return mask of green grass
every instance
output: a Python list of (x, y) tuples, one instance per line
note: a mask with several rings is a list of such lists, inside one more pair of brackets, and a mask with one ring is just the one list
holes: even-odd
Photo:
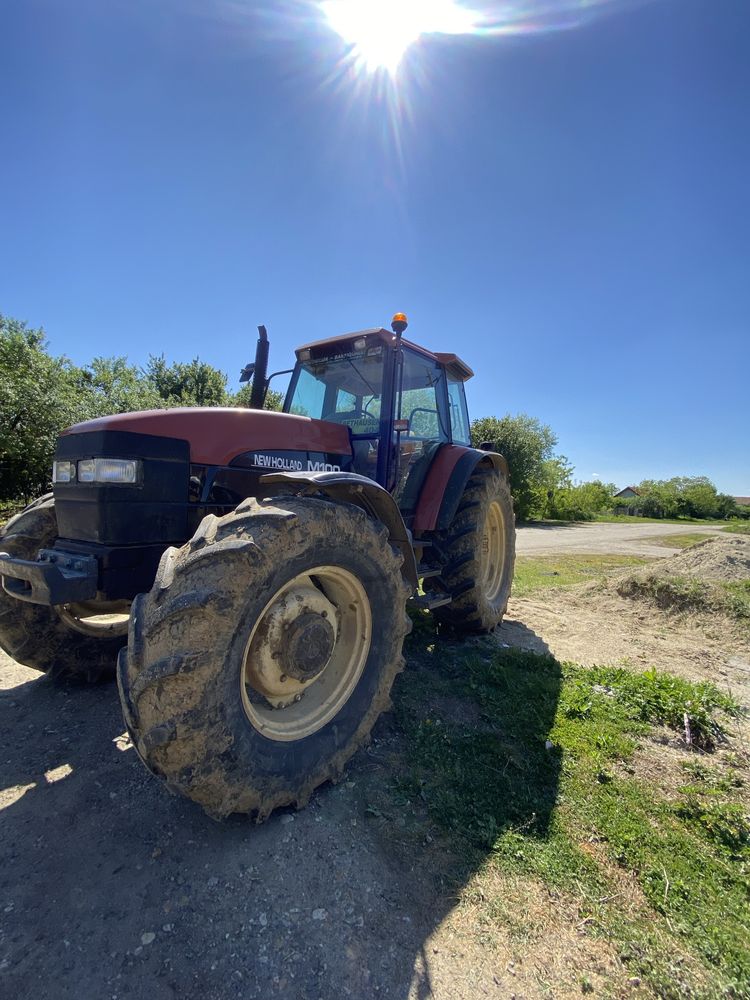
[(738, 521), (726, 525), (722, 530), (725, 532), (739, 534), (750, 534), (750, 521)]
[(641, 557), (612, 555), (566, 555), (535, 556), (521, 556), (516, 559), (513, 589), (513, 595), (519, 597), (550, 588), (567, 587), (608, 576), (621, 569), (643, 565), (650, 560)]
[(686, 549), (706, 540), (712, 536), (701, 533), (686, 533), (651, 537), (648, 540), (649, 544), (654, 544), (673, 548)]
[(655, 518), (630, 515), (597, 514), (594, 519), (599, 522), (608, 523), (633, 523), (637, 524), (648, 523), (673, 524), (695, 524), (716, 525), (718, 522), (712, 519), (702, 519), (686, 517), (676, 518)]
[(732, 617), (750, 620), (750, 579), (734, 582), (725, 582), (721, 586), (725, 596), (725, 600), (728, 611)]
[[(750, 827), (738, 797), (744, 780), (737, 771), (706, 763), (730, 719), (741, 711), (734, 700), (709, 684), (695, 684), (655, 671), (636, 674), (610, 667), (585, 668), (518, 650), (500, 649), (489, 639), (460, 644), (437, 639), (426, 616), (419, 616), (409, 649), (410, 668), (400, 677), (394, 693), (397, 714), (406, 745), (394, 796), (425, 809), (424, 825), (443, 832), (445, 849), (463, 875), (495, 869), (513, 877), (527, 877), (575, 897), (589, 932), (615, 943), (630, 975), (638, 975), (659, 997), (750, 996), (750, 915), (747, 886), (750, 857)], [(633, 762), (636, 751), (662, 725), (684, 742), (684, 715), (689, 716), (693, 747), (684, 746), (684, 766), (668, 790), (640, 775)], [(637, 883), (642, 901), (635, 916), (618, 903), (622, 876)], [(485, 900), (487, 914), (502, 913), (501, 900)]]

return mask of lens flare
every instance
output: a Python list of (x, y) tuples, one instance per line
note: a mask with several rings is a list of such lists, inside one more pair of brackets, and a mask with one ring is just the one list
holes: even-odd
[(382, 71), (394, 78), (408, 50), (424, 36), (435, 35), (469, 36), (480, 37), (537, 34), (571, 29), (582, 25), (607, 8), (613, 10), (645, 3), (650, 0), (519, 0), (500, 3), (480, 3), (473, 8), (453, 0), (322, 0), (318, 6), (327, 24), (349, 48), (349, 58), (357, 68), (371, 74)]
[(383, 69), (389, 73), (395, 73), (407, 50), (425, 34), (471, 34), (476, 28), (474, 12), (460, 6), (451, 0), (324, 0), (320, 6), (330, 26), (352, 48), (355, 61), (369, 71)]

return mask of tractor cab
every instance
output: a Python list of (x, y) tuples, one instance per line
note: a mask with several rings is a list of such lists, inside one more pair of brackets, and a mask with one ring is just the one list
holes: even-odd
[(414, 511), (423, 482), (438, 450), (447, 443), (470, 445), (469, 423), (464, 384), (474, 372), (454, 354), (436, 354), (380, 327), (307, 344), (296, 350), (297, 359), (284, 404), (284, 412), (347, 426), (351, 436), (353, 471), (374, 480), (394, 495), (404, 516)]

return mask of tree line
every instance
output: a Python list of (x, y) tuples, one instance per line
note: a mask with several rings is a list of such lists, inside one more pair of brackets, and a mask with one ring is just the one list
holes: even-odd
[(522, 414), (517, 416), (485, 417), (472, 423), (472, 441), (476, 447), (485, 442), (491, 443), (507, 458), (517, 519), (590, 520), (601, 514), (631, 511), (644, 517), (713, 519), (750, 517), (750, 509), (738, 506), (732, 496), (720, 493), (708, 477), (677, 477), (667, 480), (643, 480), (637, 487), (637, 496), (617, 499), (618, 486), (598, 481), (574, 482), (574, 469), (565, 456), (556, 453), (557, 438), (552, 429), (535, 418)]
[[(56, 439), (60, 430), (75, 423), (115, 413), (182, 406), (221, 406), (240, 407), (249, 405), (250, 389), (248, 384), (235, 391), (229, 390), (227, 374), (197, 358), (188, 363), (168, 363), (163, 356), (151, 356), (144, 368), (130, 364), (126, 357), (96, 357), (88, 365), (78, 366), (68, 358), (51, 356), (43, 329), (30, 329), (27, 324), (0, 314), (0, 500), (27, 500), (41, 494), (49, 485)], [(281, 409), (282, 395), (270, 391), (266, 401), (267, 409)]]
[[(250, 385), (231, 391), (226, 373), (197, 358), (188, 363), (168, 363), (164, 356), (151, 356), (144, 368), (130, 364), (126, 357), (97, 357), (81, 367), (65, 357), (50, 355), (44, 331), (0, 314), (0, 501), (25, 501), (48, 489), (57, 434), (67, 426), (107, 414), (180, 406), (248, 406)], [(516, 515), (519, 520), (548, 518), (567, 520), (590, 519), (615, 507), (617, 487), (611, 483), (574, 481), (574, 469), (566, 457), (556, 452), (558, 440), (551, 428), (532, 416), (507, 414), (503, 417), (485, 417), (471, 423), (473, 444), (490, 443), (508, 459)], [(733, 498), (721, 495), (707, 478), (699, 477), (641, 482), (638, 497), (627, 499), (627, 506), (649, 517), (721, 517), (750, 515), (735, 506)], [(265, 408), (279, 410), (283, 401), (280, 393), (270, 391)]]

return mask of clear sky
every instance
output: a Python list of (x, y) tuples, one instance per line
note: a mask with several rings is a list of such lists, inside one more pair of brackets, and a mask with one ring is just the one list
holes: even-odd
[[(750, 495), (750, 3), (746, 0), (613, 0), (605, 9), (568, 0), (568, 14), (594, 13), (577, 28), (512, 36), (425, 36), (406, 53), (393, 88), (340, 68), (344, 46), (313, 5), (191, 0), (3, 0), (0, 11), (0, 311), (46, 328), (52, 349), (82, 363), (97, 355), (126, 354), (135, 364), (163, 351), (169, 360), (205, 359), (235, 377), (254, 352), (256, 323), (268, 324), (274, 368), (287, 367), (295, 343), (388, 322), (396, 309), (409, 313), (409, 337), (437, 350), (456, 350), (478, 372), (468, 387), (472, 416), (525, 411), (552, 425), (579, 478), (598, 476), (620, 484), (681, 474), (708, 474), (724, 492)], [(513, 6), (554, 9), (555, 0)]]

